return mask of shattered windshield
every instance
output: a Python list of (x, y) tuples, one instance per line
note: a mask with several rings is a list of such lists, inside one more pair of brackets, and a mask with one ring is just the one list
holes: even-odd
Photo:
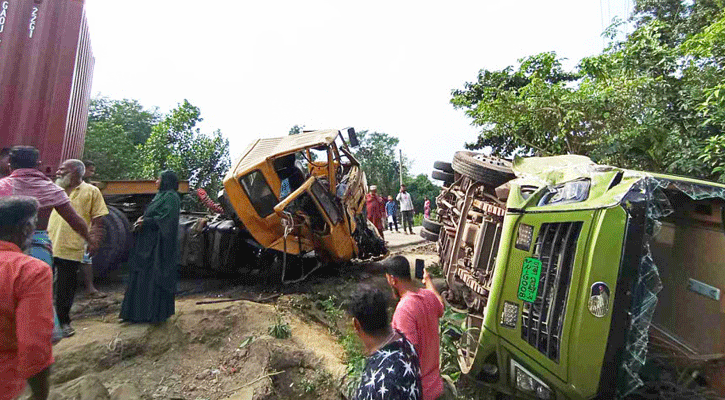
[(645, 177), (634, 185), (632, 190), (637, 192), (646, 203), (646, 237), (636, 280), (632, 294), (631, 321), (626, 338), (625, 352), (619, 375), (619, 393), (621, 397), (632, 393), (644, 383), (639, 374), (646, 361), (649, 341), (649, 331), (658, 302), (657, 295), (663, 288), (658, 269), (654, 261), (650, 247), (650, 242), (659, 232), (661, 228), (661, 219), (673, 213), (674, 209), (664, 191), (673, 190), (684, 194), (693, 200), (698, 200), (718, 198), (725, 199), (725, 188), (657, 177)]

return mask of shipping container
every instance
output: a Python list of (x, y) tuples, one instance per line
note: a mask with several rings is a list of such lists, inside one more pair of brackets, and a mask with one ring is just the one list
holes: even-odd
[(53, 174), (62, 160), (70, 158), (80, 158), (83, 152), (94, 62), (83, 0), (0, 0), (0, 147), (9, 147), (15, 145), (33, 145), (41, 152), (42, 172)]

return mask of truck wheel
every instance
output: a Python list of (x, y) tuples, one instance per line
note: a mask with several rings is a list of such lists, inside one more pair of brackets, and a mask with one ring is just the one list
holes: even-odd
[(103, 218), (104, 226), (104, 237), (103, 242), (94, 256), (93, 255), (92, 261), (94, 276), (103, 276), (110, 270), (115, 269), (118, 259), (125, 248), (126, 244), (125, 230), (122, 222), (114, 214), (110, 213)]
[(467, 151), (457, 151), (454, 155), (452, 166), (455, 171), (472, 179), (492, 188), (497, 187), (515, 177), (511, 168), (511, 163), (505, 160), (476, 153)]
[(432, 178), (434, 179), (443, 181), (446, 186), (447, 186), (454, 182), (454, 175), (451, 173), (449, 173), (437, 170), (433, 170), (431, 173)]
[(125, 240), (123, 248), (116, 261), (120, 263), (128, 260), (131, 249), (133, 246), (133, 234), (131, 230), (131, 226), (130, 222), (124, 213), (115, 207), (111, 206), (108, 206), (109, 213), (114, 215), (115, 219), (121, 222), (123, 226)]
[(448, 173), (453, 174), (454, 172), (451, 163), (442, 161), (435, 161), (433, 167), (438, 170)]
[(433, 242), (437, 242), (440, 236), (436, 233), (431, 232), (428, 230), (424, 228), (425, 229), (421, 229), (420, 234), (421, 237), (429, 241)]
[(438, 223), (438, 222), (427, 219), (424, 218), (422, 222), (422, 226), (427, 230), (438, 235), (440, 234), (440, 230), (442, 226), (442, 224)]

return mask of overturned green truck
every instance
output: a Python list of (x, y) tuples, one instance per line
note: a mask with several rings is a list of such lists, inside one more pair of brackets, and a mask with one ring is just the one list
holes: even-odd
[(667, 398), (721, 398), (723, 393), (723, 362), (725, 350), (725, 303), (720, 292), (725, 283), (725, 236), (723, 232), (725, 185), (687, 178), (628, 170), (596, 164), (582, 156), (516, 158), (513, 163), (463, 150), (455, 154), (452, 163), (436, 162), (433, 177), (445, 181), (437, 200), (438, 220), (426, 220), (421, 236), (436, 242), (448, 288), (443, 297), (453, 309), (466, 314), (464, 332), (459, 341), (459, 362), (462, 372), (506, 397), (550, 399)]

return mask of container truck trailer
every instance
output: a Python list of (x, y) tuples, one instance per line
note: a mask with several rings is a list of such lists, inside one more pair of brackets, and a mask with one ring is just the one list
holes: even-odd
[(64, 159), (82, 157), (90, 96), (94, 62), (83, 0), (0, 0), (0, 147), (7, 147), (18, 144), (30, 145), (39, 149), (42, 159), (41, 171), (52, 175)]

